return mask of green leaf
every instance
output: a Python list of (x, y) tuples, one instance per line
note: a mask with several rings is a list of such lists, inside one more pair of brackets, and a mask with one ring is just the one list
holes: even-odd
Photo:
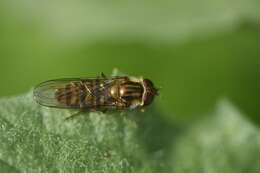
[(260, 172), (260, 164), (259, 166), (260, 158), (260, 136), (259, 129), (250, 122), (231, 105), (227, 101), (223, 101), (218, 107), (215, 115), (210, 116), (196, 123), (184, 134), (179, 139), (174, 147), (172, 155), (172, 160), (174, 172), (179, 173), (189, 172), (198, 173), (228, 173), (232, 172), (241, 173), (247, 172), (254, 173)]
[[(182, 126), (182, 128), (178, 128), (164, 119), (162, 113), (153, 106), (149, 107), (145, 113), (140, 113), (136, 111), (126, 112), (125, 115), (129, 119), (125, 119), (115, 112), (103, 114), (97, 112), (85, 113), (69, 121), (64, 121), (64, 118), (70, 115), (71, 111), (43, 107), (35, 103), (32, 98), (32, 93), (11, 98), (4, 98), (0, 100), (0, 168), (1, 172), (104, 172), (120, 173), (125, 172), (149, 173), (158, 172), (166, 173), (173, 172), (177, 173), (196, 172), (216, 173), (220, 172), (224, 173), (235, 172), (239, 173), (248, 172), (259, 172), (260, 168), (259, 164), (260, 160), (259, 156), (260, 152), (260, 136), (259, 129), (250, 122), (226, 101), (221, 103), (218, 107), (216, 112), (187, 126)], [(134, 119), (137, 123), (137, 127), (134, 126)]]
[[(163, 120), (156, 109), (152, 107), (146, 113), (132, 112), (125, 112), (130, 120), (122, 118), (119, 113), (113, 112), (107, 114), (97, 113), (84, 113), (72, 120), (64, 122), (64, 118), (70, 115), (72, 111), (46, 108), (39, 105), (33, 101), (31, 93), (11, 98), (4, 98), (0, 100), (0, 169), (4, 172), (92, 172), (111, 172), (115, 173), (128, 172), (157, 172), (156, 170), (166, 169), (166, 165), (162, 162), (165, 158), (164, 146), (168, 143), (167, 139), (172, 136), (172, 127)], [(132, 122), (136, 119), (138, 127), (136, 128)]]

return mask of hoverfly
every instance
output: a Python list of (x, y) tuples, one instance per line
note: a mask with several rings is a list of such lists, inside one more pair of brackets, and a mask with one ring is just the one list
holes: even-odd
[(100, 77), (94, 78), (69, 78), (50, 80), (42, 83), (35, 87), (34, 92), (33, 90), (34, 99), (41, 105), (49, 107), (62, 108), (75, 109), (80, 111), (85, 110), (101, 111), (114, 110), (124, 110), (128, 108), (139, 108), (142, 112), (145, 106), (151, 104), (154, 98), (158, 93), (158, 89), (155, 88), (151, 80), (142, 78), (136, 78), (124, 76), (119, 76), (108, 78), (102, 73), (101, 73)]

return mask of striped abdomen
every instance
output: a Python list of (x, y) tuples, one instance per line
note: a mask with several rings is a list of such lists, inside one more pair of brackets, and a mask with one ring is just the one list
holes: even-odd
[(55, 96), (55, 97), (60, 103), (65, 104), (70, 107), (73, 108), (97, 108), (102, 106), (105, 102), (105, 96), (106, 88), (102, 87), (104, 82), (103, 80), (95, 79), (86, 81), (78, 82), (74, 82), (66, 85), (65, 88), (60, 88), (56, 91)]
[(88, 93), (86, 92), (86, 88), (82, 82), (73, 82), (71, 83), (66, 85), (65, 88), (59, 88), (55, 93), (55, 98), (61, 103), (73, 108), (80, 108), (84, 106), (85, 104), (85, 100)]

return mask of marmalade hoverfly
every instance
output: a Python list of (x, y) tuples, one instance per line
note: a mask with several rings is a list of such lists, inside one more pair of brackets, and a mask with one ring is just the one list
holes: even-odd
[(158, 89), (155, 88), (151, 80), (142, 78), (136, 78), (124, 76), (119, 76), (108, 78), (102, 73), (100, 77), (94, 78), (69, 78), (50, 80), (37, 85), (33, 92), (34, 98), (39, 104), (47, 107), (64, 108), (82, 110), (94, 110), (98, 111), (115, 110), (124, 110), (128, 108), (139, 108), (140, 110), (144, 110), (144, 107), (150, 104), (158, 93)]

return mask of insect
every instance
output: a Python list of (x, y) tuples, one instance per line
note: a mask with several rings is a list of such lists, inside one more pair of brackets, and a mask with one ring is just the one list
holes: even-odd
[(102, 73), (99, 77), (95, 78), (71, 78), (57, 79), (44, 82), (35, 87), (34, 92), (33, 90), (34, 99), (41, 105), (49, 107), (74, 109), (81, 111), (86, 110), (99, 111), (103, 112), (109, 110), (124, 110), (128, 108), (133, 109), (138, 108), (143, 112), (145, 107), (152, 103), (154, 98), (158, 93), (158, 89), (155, 88), (151, 80), (142, 78), (136, 78), (124, 76), (119, 76), (108, 78)]

